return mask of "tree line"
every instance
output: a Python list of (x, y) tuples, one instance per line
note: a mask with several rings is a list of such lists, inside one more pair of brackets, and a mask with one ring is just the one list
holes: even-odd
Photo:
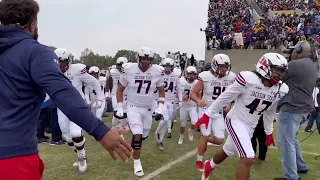
[[(106, 69), (106, 68), (115, 64), (116, 64), (116, 62), (117, 58), (121, 57), (125, 57), (127, 58), (129, 62), (137, 62), (138, 60), (138, 54), (136, 51), (123, 49), (117, 51), (117, 52), (114, 56), (106, 55), (101, 55), (97, 53), (94, 53), (91, 49), (87, 48), (81, 52), (81, 54), (80, 59), (79, 59), (75, 61), (83, 63), (89, 66), (96, 66), (100, 68), (101, 69)], [(162, 58), (159, 54), (155, 53), (154, 54), (154, 63), (158, 64), (161, 62)], [(47, 46), (54, 50), (57, 48), (53, 46), (52, 46)]]

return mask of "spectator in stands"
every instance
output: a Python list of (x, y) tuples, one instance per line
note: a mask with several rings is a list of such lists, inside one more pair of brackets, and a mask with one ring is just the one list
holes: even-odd
[[(311, 48), (308, 42), (304, 41), (299, 41), (296, 45), (291, 56), (291, 60), (288, 64), (288, 71), (283, 76), (283, 82), (287, 84), (289, 88), (289, 92), (279, 103), (279, 127), (278, 131), (279, 147), (281, 155), (281, 159), (283, 174), (286, 179), (297, 180), (300, 178), (298, 173), (308, 173), (308, 168), (306, 162), (303, 160), (299, 141), (298, 140), (298, 132), (301, 122), (307, 118), (308, 114), (314, 110), (314, 101), (312, 97), (313, 90), (316, 84), (317, 74), (317, 69), (315, 63), (309, 57)], [(278, 180), (284, 178), (274, 178)]]

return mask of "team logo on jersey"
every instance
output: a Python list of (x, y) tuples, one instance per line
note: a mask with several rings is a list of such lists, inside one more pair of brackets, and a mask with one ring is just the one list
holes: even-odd
[(120, 73), (125, 73), (123, 66), (122, 68), (121, 66)]
[(162, 71), (161, 74), (162, 77), (164, 75), (164, 71)]

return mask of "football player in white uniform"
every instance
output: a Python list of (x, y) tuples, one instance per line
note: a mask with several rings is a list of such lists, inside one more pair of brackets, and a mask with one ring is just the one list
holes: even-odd
[[(88, 104), (92, 104), (91, 110), (96, 117), (101, 120), (102, 120), (102, 116), (105, 106), (105, 98), (99, 101), (96, 90), (94, 90), (93, 86), (85, 86), (85, 98), (87, 102), (91, 102)], [(89, 74), (96, 78), (101, 88), (100, 91), (102, 92), (99, 92), (103, 95), (105, 83), (106, 85), (105, 77), (99, 77), (99, 74), (100, 70), (98, 67), (94, 66), (93, 66), (89, 68)]]
[(281, 55), (277, 53), (267, 53), (258, 60), (255, 71), (241, 71), (233, 84), (213, 102), (196, 124), (195, 126), (202, 124), (208, 126), (211, 117), (220, 111), (221, 107), (227, 106), (230, 102), (235, 101), (233, 108), (228, 113), (225, 119), (228, 135), (227, 139), (222, 149), (217, 151), (213, 159), (205, 162), (204, 172), (202, 176), (202, 180), (208, 180), (216, 165), (221, 163), (228, 157), (237, 152), (240, 158), (236, 171), (236, 180), (249, 180), (250, 172), (250, 168), (254, 161), (255, 154), (251, 142), (252, 135), (261, 115), (263, 114), (264, 128), (267, 136), (266, 141), (266, 146), (274, 145), (273, 130), (273, 120), (275, 119), (276, 109), (279, 99), (285, 95), (289, 90), (288, 86), (279, 82), (283, 73), (287, 70), (287, 60)]
[(126, 90), (127, 96), (127, 115), (130, 128), (132, 135), (132, 142), (134, 166), (134, 174), (140, 177), (144, 175), (144, 174), (140, 159), (142, 143), (143, 140), (147, 139), (152, 125), (152, 105), (155, 96), (154, 92), (157, 88), (159, 93), (157, 114), (163, 115), (165, 91), (163, 80), (163, 68), (158, 65), (152, 64), (154, 54), (151, 49), (147, 47), (143, 47), (138, 53), (139, 59), (138, 63), (128, 63), (123, 65), (122, 72), (120, 79), (120, 83), (117, 92), (118, 109), (116, 115), (121, 118), (124, 115), (123, 106), (124, 91)]
[[(126, 122), (127, 117), (125, 112), (125, 116), (121, 117), (118, 117), (116, 114), (118, 108), (117, 99), (117, 95), (116, 95), (118, 87), (120, 80), (120, 76), (121, 72), (120, 71), (123, 65), (123, 64), (128, 63), (128, 62), (127, 58), (123, 57), (119, 57), (116, 61), (116, 65), (110, 69), (110, 75), (108, 81), (107, 79), (106, 91), (106, 95), (107, 99), (111, 99), (114, 112), (114, 114), (112, 120), (112, 127), (114, 128), (123, 127)], [(126, 110), (125, 103), (123, 105), (124, 110)], [(111, 89), (111, 94), (109, 93), (110, 91)]]
[(197, 122), (198, 118), (198, 108), (195, 102), (190, 99), (191, 91), (194, 86), (197, 82), (196, 78), (197, 74), (197, 70), (194, 66), (190, 66), (186, 68), (186, 78), (182, 77), (180, 80), (181, 87), (183, 95), (183, 100), (182, 105), (180, 108), (180, 118), (181, 124), (180, 131), (180, 135), (179, 139), (178, 144), (182, 144), (184, 139), (184, 134), (188, 119), (189, 117), (191, 120), (192, 125), (188, 130), (189, 136), (189, 140), (193, 142), (194, 131), (194, 127), (193, 125)]
[[(72, 84), (78, 91), (84, 99), (84, 94), (82, 90), (82, 86), (84, 85), (88, 86), (92, 86), (97, 93), (98, 101), (103, 101), (103, 94), (101, 93), (100, 86), (97, 80), (92, 76), (88, 74), (86, 69), (86, 65), (82, 64), (71, 64), (73, 57), (71, 53), (67, 49), (59, 48), (54, 51), (58, 58), (61, 70), (69, 80), (70, 80)], [(80, 173), (84, 173), (87, 168), (86, 155), (84, 147), (85, 142), (85, 138), (83, 137), (82, 130), (80, 127), (68, 119), (62, 111), (58, 109), (58, 120), (61, 131), (63, 135), (69, 146), (76, 149), (78, 157), (78, 161), (73, 164), (73, 166), (78, 167)], [(88, 106), (92, 105), (87, 102)]]
[[(196, 102), (199, 108), (199, 117), (201, 117), (205, 111), (206, 108), (210, 106), (227, 87), (233, 83), (236, 77), (235, 73), (231, 72), (231, 66), (230, 59), (227, 55), (223, 54), (218, 54), (213, 57), (211, 64), (211, 70), (202, 72), (199, 75), (197, 83), (192, 90), (191, 95), (192, 100)], [(223, 107), (221, 107), (220, 111), (213, 116), (212, 119), (214, 123), (210, 123), (209, 129), (206, 129), (204, 125), (200, 127), (202, 135), (199, 141), (198, 148), (198, 152), (197, 157), (196, 166), (198, 170), (203, 171), (203, 163), (202, 159), (205, 152), (207, 148), (207, 143), (210, 142), (214, 144), (220, 145), (224, 142), (225, 134), (225, 128), (223, 114)], [(203, 94), (202, 98), (199, 97), (199, 92)]]
[(162, 64), (164, 68), (164, 76), (163, 76), (165, 92), (165, 104), (163, 120), (159, 123), (158, 127), (155, 133), (155, 138), (160, 150), (163, 150), (163, 138), (165, 134), (167, 129), (168, 129), (168, 138), (171, 138), (172, 119), (173, 111), (173, 107), (176, 95), (178, 94), (179, 102), (182, 103), (182, 95), (180, 81), (180, 71), (174, 68), (174, 62), (173, 60), (169, 58), (165, 58), (162, 62)]
[[(174, 103), (173, 108), (173, 112), (172, 119), (174, 120), (171, 120), (175, 123), (177, 122), (176, 118), (179, 107), (179, 101), (177, 89), (175, 89), (176, 94)], [(182, 72), (180, 68), (174, 68), (178, 70), (175, 71), (177, 71), (181, 74), (179, 75), (182, 75)], [(171, 130), (173, 128), (172, 126)]]

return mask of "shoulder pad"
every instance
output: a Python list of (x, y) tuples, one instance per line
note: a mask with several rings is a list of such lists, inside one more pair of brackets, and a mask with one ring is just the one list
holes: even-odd
[(69, 67), (72, 72), (72, 73), (77, 74), (82, 74), (87, 73), (86, 65), (79, 63), (75, 64), (71, 64), (70, 67)]
[(99, 80), (104, 81), (106, 81), (107, 78), (103, 76), (101, 76), (100, 75)]
[(228, 75), (230, 79), (235, 79), (237, 76), (234, 72), (230, 71)]
[(138, 63), (126, 63), (124, 64), (123, 64), (120, 70), (120, 74), (121, 72), (122, 74), (128, 72), (128, 68), (129, 69), (132, 67), (134, 67), (132, 66)]
[(212, 72), (209, 71), (205, 71), (201, 72), (198, 76), (198, 80), (203, 81), (207, 81), (208, 77), (211, 77), (209, 75), (211, 74), (208, 74)]
[(155, 71), (156, 73), (161, 75), (162, 77), (164, 74), (164, 68), (162, 66), (155, 64), (153, 64), (152, 67)]
[(257, 84), (261, 81), (257, 75), (250, 71), (242, 71), (237, 75), (236, 80), (240, 85), (245, 86), (249, 84)]

